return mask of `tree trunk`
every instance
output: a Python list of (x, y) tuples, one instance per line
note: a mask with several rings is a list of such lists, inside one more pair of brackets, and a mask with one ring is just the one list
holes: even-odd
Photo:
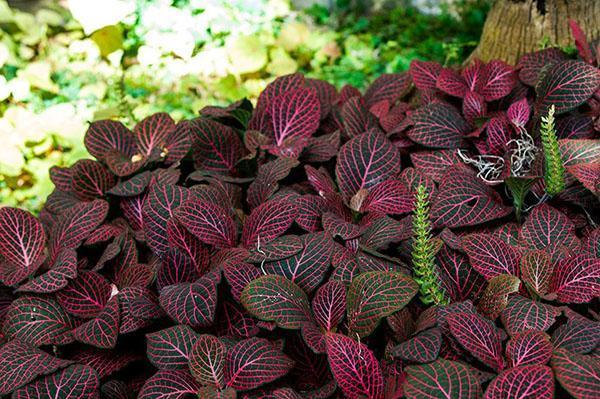
[(569, 19), (575, 20), (586, 34), (588, 40), (594, 40), (600, 38), (600, 0), (496, 0), (486, 19), (479, 45), (470, 56), (468, 61), (477, 58), (487, 62), (492, 59), (500, 59), (514, 65), (524, 53), (538, 50), (542, 42), (547, 41), (554, 46), (562, 46), (574, 44), (568, 24)]

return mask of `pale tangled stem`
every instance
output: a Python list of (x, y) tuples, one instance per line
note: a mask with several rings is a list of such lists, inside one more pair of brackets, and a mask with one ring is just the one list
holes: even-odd
[(533, 138), (528, 133), (524, 127), (518, 126), (519, 138), (508, 141), (507, 146), (513, 145), (514, 147), (510, 152), (511, 176), (520, 177), (527, 176), (531, 173), (531, 169), (534, 161), (539, 150), (535, 145)]
[(479, 155), (471, 157), (464, 153), (462, 149), (458, 149), (457, 152), (459, 156), (464, 163), (473, 165), (478, 171), (477, 177), (481, 178), (485, 182), (489, 184), (498, 184), (503, 181), (500, 177), (504, 169), (505, 163), (504, 159), (502, 157), (493, 155)]

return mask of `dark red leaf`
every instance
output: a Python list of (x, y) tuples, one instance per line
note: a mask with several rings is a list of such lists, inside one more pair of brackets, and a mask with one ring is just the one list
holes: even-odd
[(441, 333), (439, 328), (432, 328), (421, 332), (408, 340), (392, 348), (392, 355), (406, 361), (409, 361), (417, 363), (428, 363), (434, 361), (438, 356), (442, 341)]
[(148, 360), (156, 367), (161, 370), (170, 370), (187, 368), (189, 360), (191, 356), (192, 349), (199, 337), (191, 328), (185, 325), (179, 325), (151, 333), (146, 335)]
[(465, 399), (476, 399), (481, 397), (481, 386), (476, 376), (472, 373), (472, 369), (462, 363), (441, 359), (429, 364), (412, 366), (407, 367), (406, 371), (408, 375), (404, 387), (405, 394), (407, 399), (444, 399), (448, 398)]
[(539, 75), (542, 69), (548, 65), (567, 59), (567, 55), (557, 48), (550, 48), (526, 54), (521, 57), (517, 65), (517, 69), (519, 70), (519, 77), (521, 81), (529, 86), (535, 86), (538, 81)]
[(409, 71), (415, 86), (420, 90), (431, 90), (436, 88), (436, 82), (440, 73), (442, 70), (442, 66), (435, 62), (428, 62), (416, 60), (411, 61), (411, 62)]
[(116, 177), (99, 162), (87, 159), (83, 159), (76, 162), (72, 168), (72, 173), (71, 190), (78, 198), (85, 201), (89, 201), (102, 196), (116, 184)]
[(553, 325), (557, 314), (555, 310), (549, 305), (516, 295), (509, 298), (507, 307), (503, 311), (501, 317), (507, 332), (512, 335), (529, 330), (546, 331)]
[(200, 384), (213, 386), (219, 389), (223, 388), (225, 382), (224, 375), (226, 351), (226, 347), (217, 337), (210, 335), (200, 335), (194, 344), (189, 355), (189, 366), (192, 374)]
[(187, 398), (191, 395), (196, 395), (200, 387), (198, 383), (194, 379), (187, 370), (160, 370), (147, 380), (141, 389), (138, 396), (139, 399), (183, 399)]
[(97, 272), (91, 271), (80, 272), (77, 278), (69, 283), (66, 288), (57, 293), (57, 299), (66, 311), (75, 316), (88, 318), (97, 316), (103, 310), (111, 295), (112, 288), (110, 282)]
[(461, 239), (461, 248), (466, 253), (473, 268), (476, 270), (488, 280), (494, 277), (502, 274), (517, 275), (519, 259), (519, 254), (513, 247), (495, 236), (490, 234), (471, 234)]
[(588, 253), (583, 253), (560, 260), (557, 266), (551, 283), (550, 292), (556, 293), (558, 301), (568, 303), (585, 303), (590, 301), (594, 298), (600, 296), (600, 259)]
[(598, 392), (600, 392), (600, 360), (596, 357), (585, 355), (575, 354), (560, 348), (554, 351), (551, 362), (552, 368), (558, 381), (565, 390), (574, 397), (578, 399), (592, 399), (597, 397)]
[(344, 316), (346, 308), (346, 288), (341, 282), (332, 280), (322, 285), (317, 291), (312, 301), (312, 308), (315, 319), (319, 326), (328, 331), (335, 329)]
[(79, 342), (104, 349), (111, 349), (115, 347), (119, 333), (120, 317), (120, 309), (117, 295), (111, 298), (105, 307), (99, 315), (91, 320), (85, 322), (73, 330), (73, 337)]
[(600, 323), (596, 321), (592, 321), (582, 318), (579, 318), (570, 320), (556, 329), (552, 335), (552, 342), (555, 347), (563, 348), (573, 353), (586, 354), (594, 350), (600, 342)]
[(58, 399), (93, 398), (99, 398), (99, 391), (100, 383), (99, 378), (95, 370), (88, 366), (80, 365), (72, 365), (60, 371), (36, 381), (15, 391), (12, 396), (15, 399), (33, 399), (43, 397)]
[(217, 296), (217, 289), (215, 283), (208, 278), (203, 278), (193, 283), (182, 283), (165, 287), (161, 290), (160, 297), (160, 305), (169, 316), (174, 320), (182, 324), (186, 324), (195, 327), (201, 327), (210, 325), (213, 322), (216, 308)]
[(245, 247), (257, 247), (261, 244), (265, 244), (283, 234), (292, 224), (297, 214), (297, 208), (291, 199), (285, 198), (280, 199), (274, 199), (264, 203), (254, 209), (250, 215), (246, 220), (242, 231), (241, 244)]
[(506, 348), (506, 353), (509, 364), (512, 367), (527, 365), (546, 365), (552, 356), (553, 347), (548, 335), (542, 332), (533, 330), (528, 330), (515, 334), (508, 342)]
[(489, 399), (520, 398), (529, 398), (550, 399), (554, 398), (554, 382), (552, 370), (548, 366), (532, 365), (526, 365), (513, 368), (503, 372), (491, 382), (486, 391), (484, 398)]
[(432, 103), (416, 110), (411, 117), (415, 123), (414, 127), (408, 132), (408, 137), (415, 142), (428, 147), (439, 148), (448, 148), (452, 149), (460, 147), (463, 140), (463, 136), (471, 130), (469, 126), (456, 109), (449, 105), (438, 103)]
[(193, 151), (194, 165), (198, 169), (227, 174), (234, 172), (237, 163), (243, 155), (243, 151), (241, 139), (231, 127), (225, 125), (207, 118), (197, 118), (191, 124), (191, 133), (193, 141)]

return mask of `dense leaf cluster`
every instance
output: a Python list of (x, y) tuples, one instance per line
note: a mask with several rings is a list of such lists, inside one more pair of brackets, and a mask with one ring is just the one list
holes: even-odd
[[(95, 160), (81, 160), (67, 168), (54, 167), (50, 175), (56, 187), (38, 218), (17, 208), (0, 208), (0, 317), (2, 324), (0, 355), (0, 394), (20, 398), (56, 397), (65, 398), (264, 398), (276, 399), (321, 398), (380, 399), (402, 398), (595, 398), (600, 390), (598, 299), (600, 292), (600, 230), (597, 226), (600, 162), (600, 72), (592, 51), (576, 29), (582, 61), (569, 59), (557, 49), (548, 49), (524, 56), (515, 68), (500, 62), (476, 63), (459, 72), (429, 62), (414, 62), (408, 74), (383, 74), (363, 93), (348, 85), (338, 92), (331, 84), (294, 74), (278, 78), (264, 90), (254, 108), (245, 100), (226, 107), (205, 107), (198, 118), (176, 123), (166, 114), (151, 115), (131, 130), (119, 122), (107, 120), (91, 123), (84, 144)], [(546, 145), (541, 145), (540, 121), (553, 109), (558, 150), (564, 173), (564, 188), (547, 193), (544, 170)], [(434, 305), (416, 295), (420, 289), (438, 304)]]

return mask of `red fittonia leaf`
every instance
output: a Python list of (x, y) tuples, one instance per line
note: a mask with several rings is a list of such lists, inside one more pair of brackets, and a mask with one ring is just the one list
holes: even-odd
[(489, 279), (488, 284), (477, 304), (477, 308), (480, 313), (491, 320), (495, 320), (506, 307), (508, 302), (508, 296), (519, 291), (520, 285), (520, 279), (514, 276), (507, 274), (501, 274)]
[(596, 68), (583, 62), (576, 60), (567, 60), (558, 62), (544, 70), (541, 74), (536, 85), (537, 100), (536, 105), (538, 112), (545, 113), (550, 106), (554, 104), (556, 113), (560, 114), (571, 110), (582, 104), (592, 96), (600, 84), (600, 71)]
[(46, 235), (40, 222), (31, 214), (23, 210), (15, 208), (5, 207), (0, 209), (0, 260), (0, 279), (6, 285), (10, 286), (16, 284), (35, 272), (41, 264), (44, 258), (43, 253), (46, 242)]
[(449, 167), (460, 162), (460, 159), (454, 150), (436, 150), (434, 151), (413, 152), (410, 155), (411, 160), (416, 169), (417, 169), (436, 182), (441, 182), (444, 175)]
[(364, 95), (364, 101), (368, 108), (370, 108), (374, 105), (383, 101), (387, 101), (388, 103), (392, 104), (401, 98), (410, 88), (411, 81), (409, 75), (405, 73), (395, 73), (393, 74), (382, 74), (370, 84)]
[(514, 335), (508, 342), (506, 348), (506, 355), (510, 366), (514, 367), (526, 365), (546, 365), (552, 356), (553, 347), (548, 335), (540, 331), (528, 330)]
[(346, 288), (341, 282), (332, 280), (322, 285), (317, 291), (312, 302), (312, 308), (315, 320), (320, 327), (328, 331), (332, 331), (341, 321), (344, 316), (346, 308)]
[(83, 159), (76, 162), (72, 167), (72, 176), (71, 189), (75, 196), (84, 201), (89, 201), (102, 196), (116, 184), (116, 177), (111, 173), (99, 162), (87, 159)]
[(180, 283), (163, 288), (160, 293), (160, 304), (163, 309), (172, 319), (180, 323), (195, 327), (201, 327), (210, 325), (214, 319), (217, 299), (217, 288), (215, 282), (208, 278), (203, 278), (191, 283)]
[(295, 255), (270, 263), (264, 264), (263, 269), (269, 274), (277, 274), (285, 277), (310, 294), (316, 289), (323, 279), (329, 268), (333, 242), (325, 232), (311, 233), (301, 237), (303, 248)]
[(530, 107), (527, 98), (523, 98), (515, 102), (510, 105), (507, 111), (507, 116), (510, 121), (514, 126), (518, 128), (522, 128), (526, 125), (529, 120), (530, 116)]
[(498, 375), (489, 385), (483, 398), (488, 399), (521, 398), (551, 399), (554, 398), (554, 382), (552, 370), (548, 366), (534, 365), (525, 365), (516, 367), (505, 371)]
[(590, 301), (596, 297), (600, 296), (600, 259), (588, 253), (582, 253), (560, 260), (557, 266), (551, 283), (550, 292), (555, 293), (558, 301), (568, 303), (585, 303)]
[(91, 398), (97, 398), (100, 385), (99, 377), (95, 370), (89, 366), (81, 365), (72, 365), (60, 371), (36, 381), (17, 390), (13, 393), (12, 398), (17, 399), (31, 399), (44, 397), (58, 399)]
[(12, 302), (7, 311), (3, 326), (3, 333), (8, 337), (12, 339), (18, 339), (22, 341), (36, 346), (57, 343), (65, 333), (69, 332), (72, 328), (72, 323), (68, 315), (58, 302), (50, 298), (27, 296), (22, 296)]
[(96, 317), (82, 324), (73, 330), (73, 337), (79, 342), (104, 349), (110, 349), (115, 347), (119, 333), (120, 315), (120, 309), (118, 300), (118, 296), (111, 298), (100, 314)]
[(241, 244), (247, 248), (257, 246), (268, 243), (282, 234), (289, 228), (295, 219), (297, 214), (297, 208), (292, 200), (285, 198), (269, 200), (256, 208), (255, 208), (246, 220), (242, 231)]
[(481, 387), (479, 381), (468, 366), (461, 363), (443, 359), (439, 359), (432, 363), (421, 365), (410, 366), (406, 368), (407, 377), (403, 387), (407, 399), (476, 399), (481, 397)]
[(489, 234), (475, 233), (462, 238), (461, 243), (462, 250), (466, 253), (473, 268), (488, 280), (499, 275), (504, 274), (517, 275), (519, 256), (518, 252), (510, 245), (506, 243), (496, 236)]
[(573, 353), (586, 354), (594, 350), (600, 342), (600, 322), (592, 321), (582, 318), (578, 318), (570, 320), (556, 329), (552, 335), (552, 342), (555, 347), (563, 348)]
[(239, 342), (229, 349), (226, 356), (226, 365), (225, 374), (227, 382), (227, 386), (239, 390), (250, 390), (273, 381), (281, 377), (289, 372), (293, 365), (293, 361), (279, 350), (268, 340), (261, 338), (250, 338)]
[(270, 242), (261, 246), (260, 251), (257, 249), (250, 250), (246, 259), (247, 262), (257, 263), (261, 263), (269, 261), (277, 261), (285, 259), (298, 254), (304, 247), (303, 239), (295, 235), (284, 235), (284, 236), (277, 238)]
[(108, 154), (115, 151), (131, 156), (135, 154), (137, 150), (137, 146), (132, 132), (121, 123), (117, 121), (109, 120), (101, 120), (91, 123), (85, 135), (84, 142), (86, 148), (91, 155), (100, 160), (105, 160)]
[(516, 67), (519, 71), (519, 77), (522, 82), (530, 86), (535, 86), (538, 81), (538, 77), (542, 69), (548, 65), (567, 59), (566, 54), (557, 48), (550, 48), (526, 54), (521, 57)]
[(479, 118), (483, 118), (487, 113), (487, 104), (483, 96), (477, 93), (472, 91), (468, 91), (465, 95), (463, 102), (463, 114), (465, 118), (471, 125), (475, 125)]
[(303, 323), (308, 321), (310, 313), (309, 302), (305, 292), (300, 287), (284, 277), (276, 275), (267, 275), (254, 280), (243, 289), (241, 296), (241, 302), (248, 312), (252, 315), (262, 320), (275, 322), (280, 328), (296, 329), (300, 328)]
[(600, 360), (596, 357), (572, 353), (564, 349), (556, 349), (552, 357), (551, 364), (557, 380), (565, 390), (575, 398), (580, 399), (592, 399), (596, 398), (600, 389)]
[(473, 313), (454, 313), (447, 321), (452, 334), (460, 344), (474, 356), (488, 366), (496, 370), (502, 370), (505, 366), (502, 354), (502, 347), (500, 331), (491, 321)]
[(175, 131), (175, 123), (171, 117), (166, 113), (156, 113), (145, 118), (136, 125), (134, 129), (134, 134), (137, 140), (138, 147), (141, 153), (147, 158), (152, 161), (165, 157), (168, 152), (167, 147), (167, 143)]
[(470, 127), (455, 108), (449, 105), (438, 103), (432, 103), (415, 111), (413, 115), (411, 116), (415, 123), (414, 127), (408, 132), (408, 137), (415, 142), (428, 147), (437, 148), (447, 148), (452, 149), (460, 147), (464, 135), (470, 131)]
[(19, 292), (50, 293), (55, 292), (65, 287), (69, 281), (77, 276), (77, 255), (75, 249), (65, 249), (58, 254), (54, 263), (50, 269), (44, 273), (28, 281), (19, 287), (16, 291)]
[(57, 293), (57, 299), (65, 310), (75, 316), (88, 318), (97, 316), (102, 310), (110, 298), (112, 289), (109, 281), (99, 273), (92, 271), (86, 271), (79, 274), (77, 278), (69, 283), (66, 288)]
[(193, 141), (193, 152), (194, 164), (197, 169), (220, 173), (229, 174), (235, 171), (236, 164), (243, 155), (243, 149), (241, 139), (232, 128), (207, 118), (198, 118), (193, 121), (191, 125), (191, 130)]
[(369, 335), (377, 326), (382, 318), (390, 315), (402, 309), (413, 297), (417, 291), (417, 284), (409, 277), (399, 272), (374, 271), (361, 274), (353, 279), (347, 294), (347, 316), (350, 330), (362, 337)]
[(442, 341), (441, 332), (439, 328), (431, 328), (420, 333), (406, 341), (394, 347), (391, 352), (393, 356), (398, 357), (403, 360), (418, 363), (428, 363), (434, 361), (438, 356)]
[(184, 325), (179, 325), (151, 333), (146, 335), (148, 360), (156, 367), (161, 370), (169, 370), (187, 368), (192, 349), (198, 339), (199, 335), (188, 326)]
[(553, 325), (557, 314), (555, 310), (549, 305), (516, 295), (514, 295), (509, 298), (507, 306), (502, 313), (501, 318), (506, 330), (511, 336), (527, 330), (546, 331)]
[(220, 389), (224, 386), (224, 375), (226, 351), (226, 347), (217, 337), (210, 335), (199, 335), (189, 354), (189, 367), (192, 374), (201, 385), (210, 385)]
[(280, 181), (289, 175), (290, 171), (300, 163), (295, 159), (281, 157), (269, 162), (267, 162), (259, 166), (257, 176), (248, 188), (247, 195), (247, 202), (252, 208), (256, 208), (261, 204), (266, 201), (278, 190)]
[(420, 90), (431, 90), (436, 88), (436, 82), (440, 73), (442, 70), (442, 66), (435, 62), (430, 62), (415, 60), (411, 61), (411, 62), (409, 71), (415, 86)]
[(191, 395), (196, 395), (200, 387), (199, 385), (187, 370), (160, 370), (145, 382), (138, 395), (138, 399), (183, 399), (187, 398)]
[(456, 301), (463, 301), (470, 298), (477, 297), (483, 288), (485, 282), (481, 275), (469, 264), (467, 257), (457, 251), (450, 249), (444, 245), (437, 256), (438, 263), (443, 286), (448, 294)]
[(481, 86), (478, 91), (485, 99), (488, 102), (494, 101), (506, 96), (512, 91), (515, 86), (517, 81), (515, 71), (512, 67), (500, 60), (493, 60), (485, 65), (481, 79)]
[(381, 370), (378, 362), (373, 353), (367, 346), (341, 334), (328, 334), (326, 338), (327, 352), (330, 367), (339, 387), (348, 399), (381, 399), (383, 392), (383, 379)]
[(435, 225), (453, 228), (476, 225), (506, 216), (512, 212), (512, 208), (503, 205), (501, 198), (496, 192), (477, 178), (473, 172), (463, 167), (456, 166), (449, 169), (441, 183), (439, 189), (432, 202), (431, 209), (431, 216)]
[(277, 148), (276, 153), (286, 156), (297, 156), (305, 145), (308, 140), (318, 128), (320, 116), (320, 104), (318, 99), (314, 90), (309, 88), (298, 88), (296, 89), (287, 91), (273, 99), (270, 104), (269, 111), (271, 117), (274, 136)]
[(370, 190), (366, 198), (363, 202), (360, 210), (364, 212), (377, 212), (392, 215), (396, 215), (406, 213), (411, 211), (413, 207), (413, 196), (401, 180), (390, 179), (382, 182)]
[(553, 249), (556, 244), (559, 243), (569, 248), (574, 248), (577, 244), (577, 239), (574, 232), (575, 228), (572, 221), (564, 214), (552, 207), (546, 204), (542, 204), (533, 210), (526, 221), (523, 225), (519, 235), (520, 240), (529, 247), (535, 249)]
[(144, 223), (143, 227), (145, 232), (146, 240), (148, 245), (157, 256), (164, 257), (169, 247), (167, 231), (167, 221), (174, 216), (175, 209), (187, 201), (190, 196), (189, 190), (181, 186), (162, 184), (155, 184), (150, 188), (142, 209)]
[(343, 121), (345, 135), (352, 138), (374, 129), (377, 130), (377, 124), (376, 119), (372, 113), (365, 107), (362, 97), (356, 96), (347, 100), (344, 104), (341, 111), (341, 117)]
[(382, 133), (372, 130), (353, 138), (341, 147), (335, 170), (337, 180), (341, 192), (348, 199), (355, 195), (361, 189), (369, 190), (398, 173), (400, 169), (400, 154), (396, 148)]
[(0, 365), (0, 395), (6, 395), (20, 387), (32, 381), (39, 376), (49, 374), (73, 362), (54, 357), (39, 349), (20, 340), (16, 339), (4, 344), (0, 349), (0, 356), (1, 360)]
[(220, 205), (197, 199), (191, 199), (178, 207), (174, 214), (177, 220), (189, 231), (201, 241), (217, 248), (225, 248), (232, 247), (236, 244), (237, 228), (235, 222), (228, 211)]

